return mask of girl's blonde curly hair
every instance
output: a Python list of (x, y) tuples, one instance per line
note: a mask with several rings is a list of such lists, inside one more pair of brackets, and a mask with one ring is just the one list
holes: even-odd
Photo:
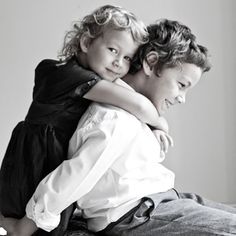
[(59, 54), (59, 57), (64, 60), (69, 60), (73, 55), (77, 56), (81, 50), (80, 46), (80, 42), (81, 36), (85, 33), (92, 39), (96, 39), (106, 30), (114, 29), (117, 30), (125, 30), (131, 33), (134, 40), (140, 44), (145, 44), (148, 40), (148, 33), (146, 28), (143, 22), (137, 19), (134, 14), (126, 10), (121, 7), (109, 5), (105, 5), (97, 9), (93, 12), (85, 17), (80, 21), (75, 22), (72, 29), (66, 33), (64, 40), (63, 48)]

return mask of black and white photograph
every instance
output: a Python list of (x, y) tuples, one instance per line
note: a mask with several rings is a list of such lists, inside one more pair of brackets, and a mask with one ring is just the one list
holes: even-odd
[(236, 34), (236, 0), (95, 0), (50, 0), (46, 1), (24, 0), (1, 0), (0, 5), (0, 53), (0, 105), (2, 109), (0, 119), (0, 235), (17, 236), (214, 236), (227, 236), (236, 235), (236, 105), (235, 80), (236, 56), (235, 42)]

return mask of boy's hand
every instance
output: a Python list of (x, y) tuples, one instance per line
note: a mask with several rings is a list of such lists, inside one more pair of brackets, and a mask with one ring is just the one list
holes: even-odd
[(161, 130), (156, 129), (152, 131), (154, 132), (153, 133), (159, 142), (160, 143), (161, 151), (161, 158), (164, 159), (165, 155), (168, 151), (169, 146), (173, 146), (173, 141), (172, 137), (165, 132)]
[(37, 227), (34, 222), (26, 217), (26, 216), (21, 219), (17, 219), (8, 217), (4, 217), (0, 212), (0, 226), (4, 228), (7, 232), (7, 235), (12, 236), (31, 236), (37, 229)]

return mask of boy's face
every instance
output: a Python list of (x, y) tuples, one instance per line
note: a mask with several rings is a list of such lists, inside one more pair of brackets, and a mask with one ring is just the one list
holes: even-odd
[(93, 40), (92, 41), (87, 48), (87, 64), (89, 68), (95, 72), (104, 79), (112, 81), (117, 78), (121, 78), (128, 73), (130, 67), (130, 63), (139, 45), (134, 41), (130, 32), (128, 31), (121, 31), (109, 29), (105, 30), (101, 36)]
[(200, 68), (193, 64), (184, 63), (180, 69), (180, 67), (168, 68), (163, 69), (159, 77), (153, 72), (149, 79), (147, 80), (146, 95), (153, 103), (157, 109), (160, 115), (162, 115), (173, 105), (180, 103), (185, 103), (186, 93), (198, 83), (202, 74), (202, 72)]

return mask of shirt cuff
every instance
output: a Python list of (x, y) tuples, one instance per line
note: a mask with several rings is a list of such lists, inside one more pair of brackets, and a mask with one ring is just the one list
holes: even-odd
[(35, 222), (37, 226), (38, 227), (48, 232), (52, 231), (54, 229), (59, 225), (60, 219), (60, 215), (56, 215), (52, 214), (45, 209), (37, 203), (33, 196), (29, 201), (26, 207), (26, 215), (27, 217)]

